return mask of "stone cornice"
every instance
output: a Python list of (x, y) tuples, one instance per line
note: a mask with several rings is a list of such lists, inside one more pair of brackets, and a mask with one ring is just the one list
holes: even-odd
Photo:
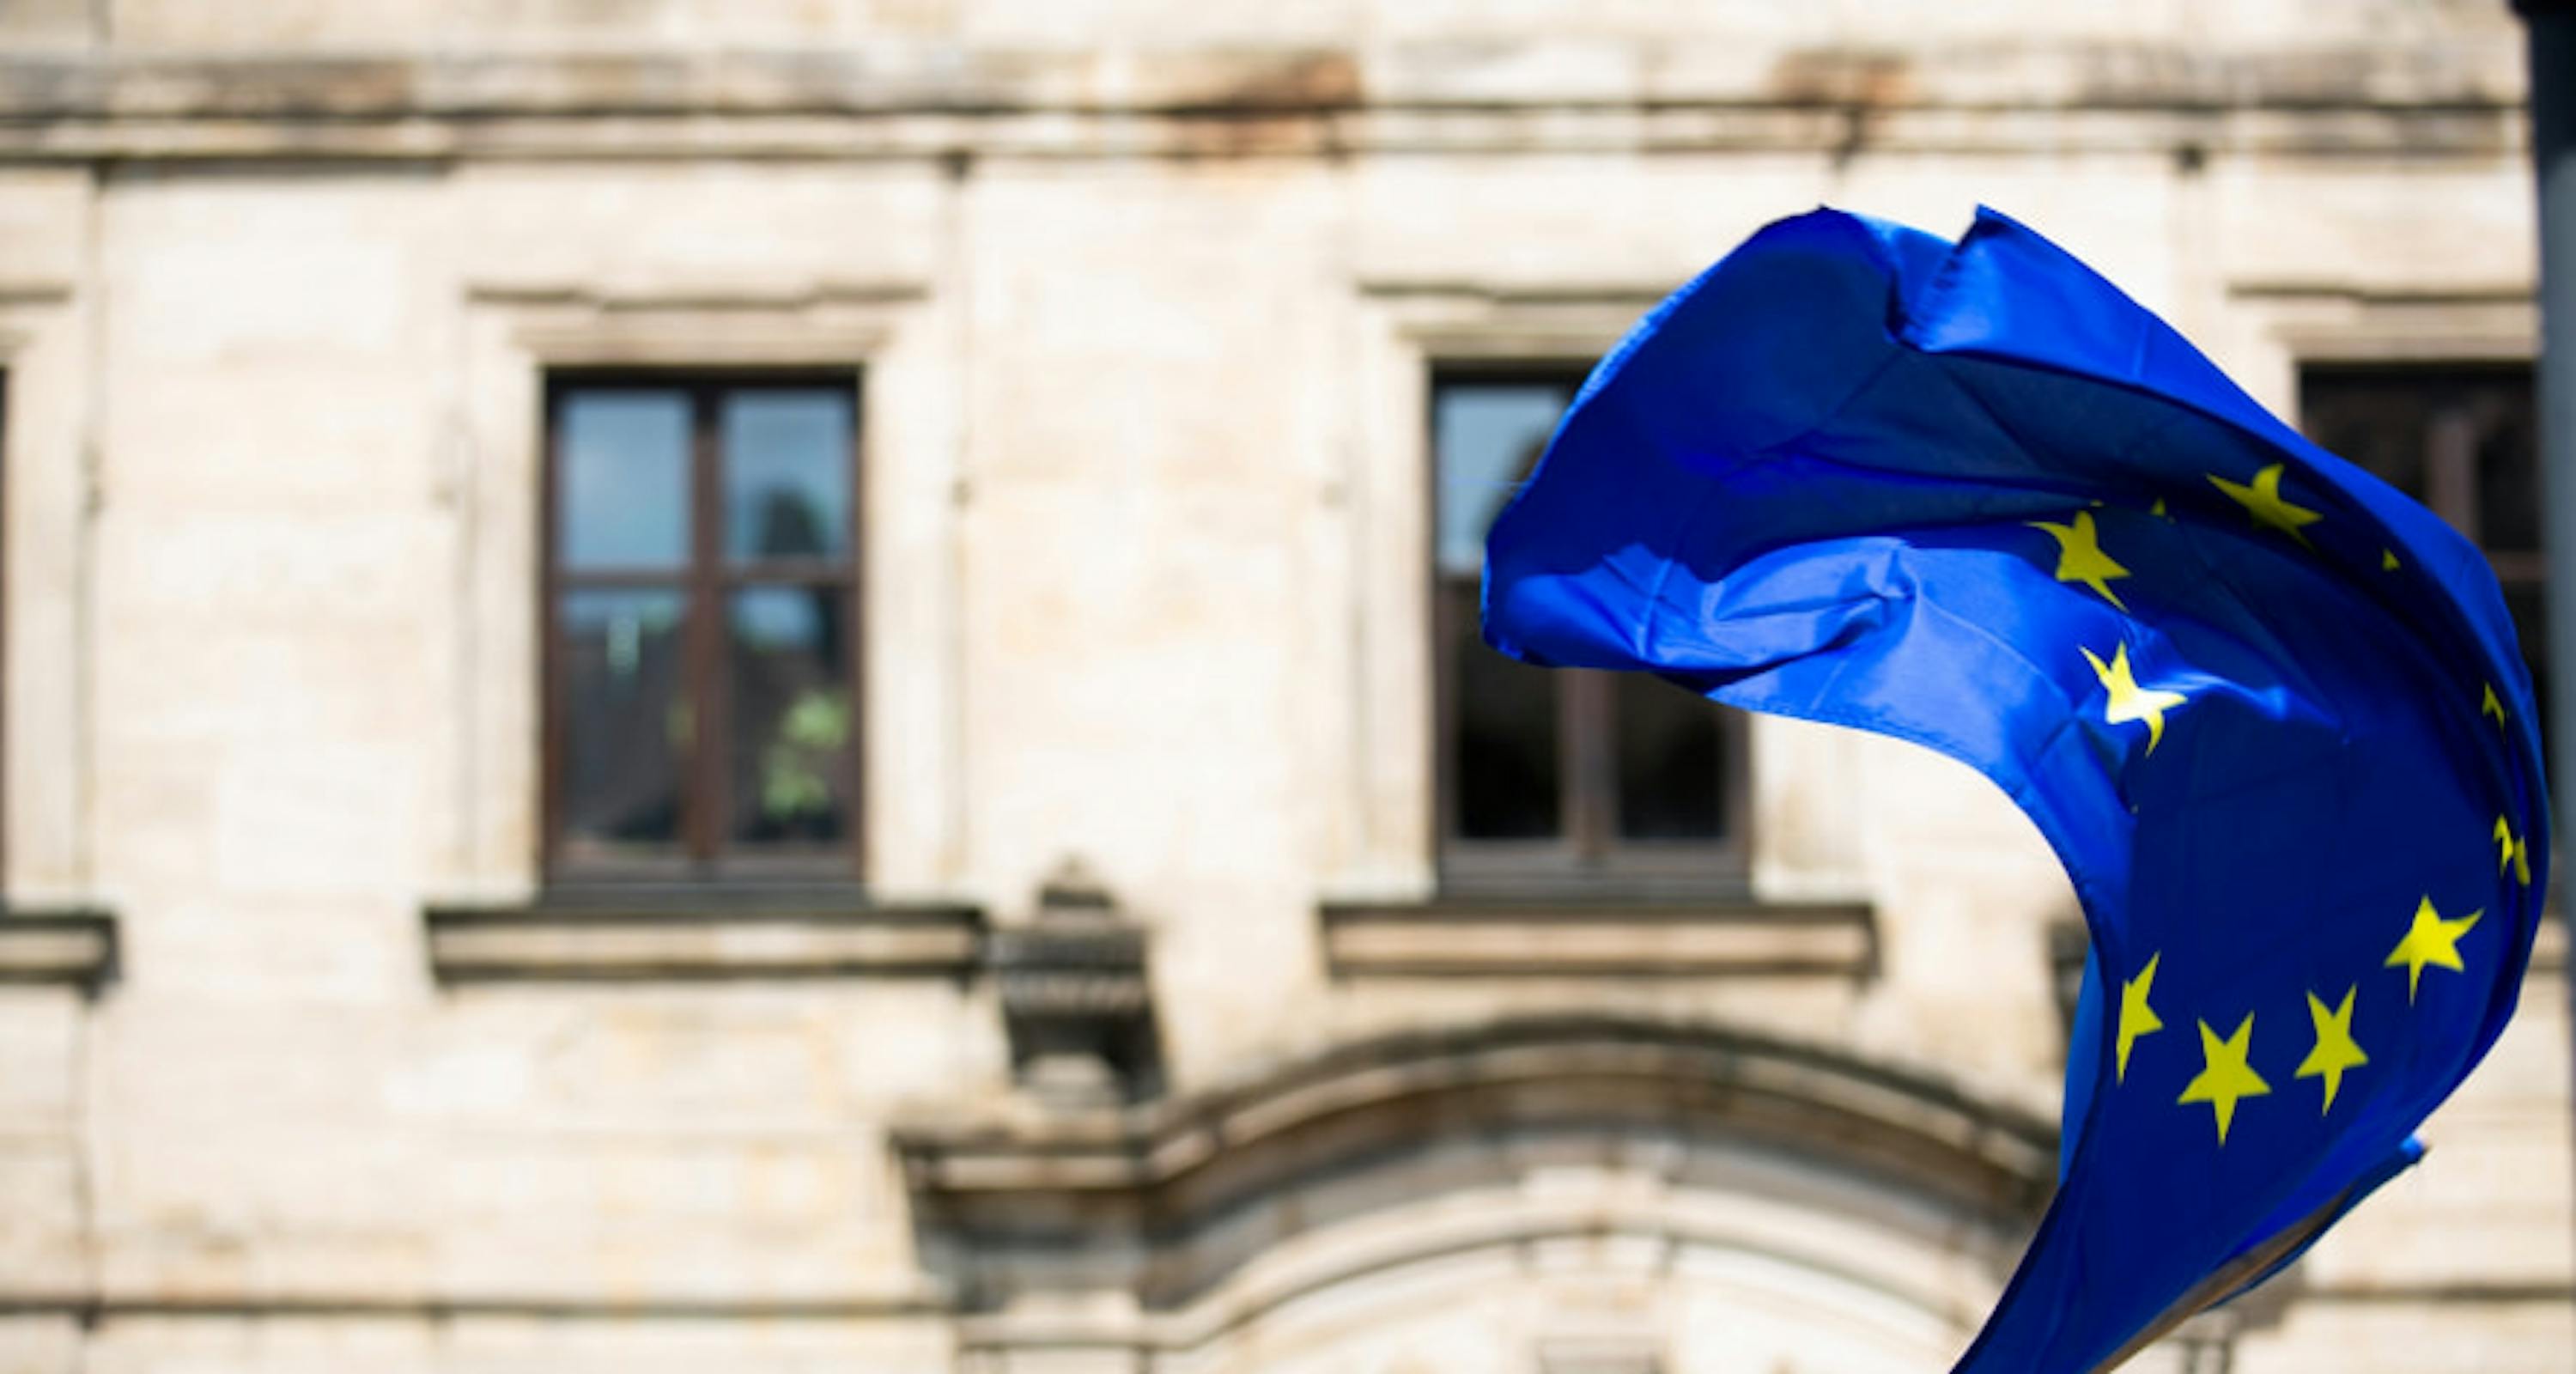
[(431, 115), (335, 120), (70, 116), (0, 120), (0, 164), (178, 163), (445, 164), (464, 162), (642, 162), (707, 159), (814, 163), (891, 162), (1277, 159), (1383, 155), (1668, 155), (1762, 153), (1845, 159), (1863, 155), (2165, 155), (2505, 162), (2526, 155), (2520, 106), (2308, 111), (1933, 108), (1874, 112), (1781, 108), (1376, 110), (1241, 116), (1206, 114), (1029, 114), (525, 116), (495, 118)]
[(922, 1292), (870, 1293), (794, 1298), (626, 1295), (608, 1299), (578, 1295), (468, 1294), (411, 1296), (244, 1288), (238, 1291), (169, 1293), (149, 1291), (89, 1292), (0, 1291), (0, 1317), (63, 1317), (89, 1326), (113, 1321), (241, 1320), (622, 1323), (669, 1321), (781, 1324), (937, 1316), (949, 1310), (937, 1294)]
[(2156, 46), (1967, 47), (1900, 52), (1800, 48), (1749, 54), (1721, 43), (1190, 50), (994, 50), (923, 44), (790, 51), (276, 55), (121, 54), (0, 55), (0, 161), (753, 157), (824, 160), (868, 159), (1317, 156), (1384, 151), (1789, 151), (1844, 157), (1863, 151), (2153, 151), (2452, 157), (2517, 153), (2522, 146), (2520, 45), (2481, 38), (2427, 46), (2218, 53)]

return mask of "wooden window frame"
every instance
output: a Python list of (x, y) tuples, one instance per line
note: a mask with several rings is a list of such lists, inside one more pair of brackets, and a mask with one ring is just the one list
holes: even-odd
[[(818, 368), (558, 367), (544, 375), (538, 620), (541, 717), (541, 814), (539, 866), (549, 887), (754, 882), (857, 884), (865, 872), (863, 563), (864, 389), (856, 367)], [(680, 763), (680, 854), (587, 858), (567, 854), (564, 825), (565, 707), (558, 620), (563, 594), (578, 590), (679, 590), (687, 608), (683, 678), (692, 710), (689, 753)], [(843, 795), (849, 798), (847, 835), (828, 852), (764, 853), (728, 841), (731, 723), (726, 664), (726, 599), (736, 591), (761, 587), (820, 587), (840, 592), (851, 731), (844, 757)], [(689, 405), (689, 548), (686, 562), (674, 569), (567, 570), (559, 547), (564, 473), (562, 411), (567, 395), (619, 390), (677, 392)], [(849, 519), (844, 558), (728, 563), (725, 552), (721, 419), (723, 398), (745, 391), (831, 389), (848, 397), (852, 430), (846, 469)]]
[(1693, 895), (1740, 892), (1749, 880), (1752, 820), (1747, 714), (1711, 704), (1718, 718), (1720, 834), (1708, 839), (1637, 840), (1618, 835), (1616, 673), (1595, 670), (1555, 669), (1561, 829), (1558, 837), (1541, 840), (1472, 840), (1458, 836), (1460, 751), (1457, 746), (1457, 674), (1449, 651), (1457, 635), (1475, 627), (1461, 624), (1437, 556), (1442, 499), (1437, 426), (1441, 395), (1455, 385), (1543, 384), (1579, 388), (1587, 362), (1536, 360), (1433, 362), (1423, 409), (1425, 514), (1425, 592), (1430, 606), (1433, 700), (1433, 837), (1438, 885), (1450, 893)]

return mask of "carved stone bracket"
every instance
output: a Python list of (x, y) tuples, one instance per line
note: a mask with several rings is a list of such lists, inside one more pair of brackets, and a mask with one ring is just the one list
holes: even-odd
[(1153, 1094), (1160, 1077), (1143, 930), (1120, 912), (1103, 887), (1070, 864), (1041, 889), (1036, 915), (1029, 924), (993, 929), (985, 945), (987, 968), (997, 988), (1019, 1082), (1048, 1105), (1072, 1108), (1114, 1105)]

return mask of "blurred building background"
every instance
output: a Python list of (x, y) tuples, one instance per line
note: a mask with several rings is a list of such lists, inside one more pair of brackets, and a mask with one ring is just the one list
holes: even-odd
[[(1927, 752), (1814, 727), (1728, 716), (1650, 683), (1516, 670), (1474, 643), (1480, 533), (1590, 362), (1639, 311), (1763, 222), (1825, 201), (1954, 233), (1983, 200), (2063, 241), (2196, 338), (2261, 398), (2428, 499), (2487, 546), (2529, 625), (2541, 582), (2531, 418), (2533, 244), (2519, 29), (2500, 0), (1813, 0), (0, 0), (0, 441), (5, 477), (5, 880), (0, 999), (0, 1371), (980, 1371), (984, 1374), (1830, 1374), (1941, 1369), (1975, 1327), (2044, 1202), (2080, 922), (2045, 847), (1992, 788)], [(2139, 1365), (2175, 1371), (2568, 1370), (2576, 1344), (2564, 938), (2550, 929), (2514, 1030), (2428, 1133), (2434, 1153), (2258, 1299), (2192, 1324)]]

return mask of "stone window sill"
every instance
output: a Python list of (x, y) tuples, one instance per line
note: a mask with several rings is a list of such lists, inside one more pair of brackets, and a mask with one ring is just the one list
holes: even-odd
[(44, 908), (12, 907), (0, 911), (0, 983), (66, 986), (94, 996), (115, 975), (119, 961), (114, 917), (106, 911), (89, 908)]
[(883, 903), (854, 888), (676, 886), (551, 890), (526, 903), (432, 905), (425, 913), (430, 967), (441, 984), (512, 982), (677, 982), (761, 979), (896, 977), (970, 978), (979, 967), (985, 926), (980, 908), (956, 903)]
[(1328, 964), (1335, 977), (1561, 977), (1684, 978), (1779, 975), (1869, 977), (1879, 960), (1874, 914), (1864, 902), (1762, 902), (1746, 895), (1617, 897), (1444, 895), (1429, 901), (1408, 903), (1327, 902), (1320, 911)]

